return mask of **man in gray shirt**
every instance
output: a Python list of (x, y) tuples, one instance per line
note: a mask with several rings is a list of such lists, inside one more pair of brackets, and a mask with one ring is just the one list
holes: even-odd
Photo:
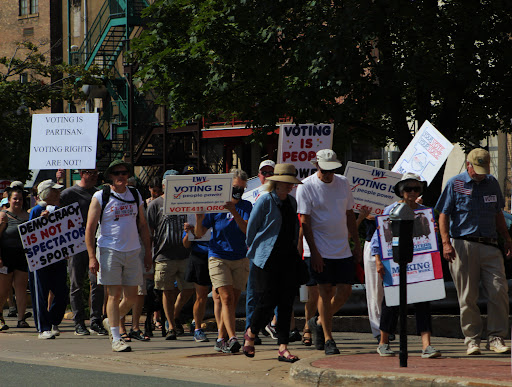
[[(69, 258), (70, 298), (70, 302), (75, 324), (75, 335), (82, 336), (91, 334), (85, 325), (85, 312), (83, 288), (86, 273), (88, 273), (91, 286), (90, 330), (100, 335), (109, 335), (102, 325), (102, 313), (104, 298), (104, 291), (102, 285), (97, 284), (96, 275), (89, 272), (89, 259), (87, 251), (84, 251)], [(81, 179), (77, 184), (62, 191), (60, 201), (62, 206), (66, 206), (74, 203), (78, 203), (82, 214), (84, 229), (87, 222), (87, 217), (92, 197), (97, 190), (95, 187), (98, 177), (98, 171), (94, 169), (79, 170)]]
[[(187, 215), (164, 215), (164, 194), (149, 203), (147, 211), (148, 222), (153, 240), (153, 259), (155, 262), (155, 289), (162, 290), (163, 294), (162, 301), (166, 317), (169, 323), (169, 329), (166, 336), (166, 340), (176, 340), (175, 303), (178, 291), (173, 284), (177, 280), (179, 290), (193, 292), (194, 288), (194, 284), (184, 280), (186, 269), (188, 265), (188, 261), (189, 251), (183, 245), (182, 236), (184, 225), (187, 220)], [(163, 187), (165, 193), (165, 176), (173, 174), (168, 171), (164, 175)]]

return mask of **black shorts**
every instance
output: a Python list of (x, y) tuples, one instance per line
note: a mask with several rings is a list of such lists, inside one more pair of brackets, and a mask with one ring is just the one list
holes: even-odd
[(338, 259), (329, 259), (323, 258), (324, 265), (323, 270), (320, 274), (311, 268), (311, 264), (309, 261), (309, 265), (311, 278), (307, 285), (310, 286), (314, 286), (309, 284), (313, 281), (317, 284), (329, 284), (333, 285), (342, 284), (352, 284), (356, 283), (355, 278), (355, 268), (353, 256), (348, 258)]
[(189, 259), (189, 263), (185, 275), (185, 280), (189, 282), (195, 283), (202, 286), (211, 286), (211, 283), (208, 266), (208, 254), (202, 254), (197, 252), (191, 251)]
[(317, 284), (316, 280), (314, 278), (312, 273), (311, 262), (311, 257), (308, 257), (304, 256), (304, 260), (308, 268), (309, 274), (309, 280), (306, 284), (306, 286), (316, 286)]
[(26, 256), (23, 248), (9, 247), (2, 247), (1, 250), (2, 261), (4, 266), (7, 266), (8, 270), (8, 273), (12, 273), (16, 270), (24, 272), (28, 272), (28, 266)]

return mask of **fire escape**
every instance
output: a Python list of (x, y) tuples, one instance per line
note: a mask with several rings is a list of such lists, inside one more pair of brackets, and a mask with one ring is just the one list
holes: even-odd
[(192, 163), (198, 165), (200, 132), (198, 122), (176, 129), (170, 129), (166, 119), (167, 113), (165, 108), (154, 103), (154, 96), (150, 93), (143, 94), (133, 84), (133, 75), (137, 69), (137, 63), (127, 63), (125, 53), (129, 46), (130, 40), (140, 35), (143, 29), (144, 23), (142, 12), (148, 5), (147, 0), (106, 0), (93, 22), (81, 46), (75, 51), (70, 52), (74, 64), (84, 64), (86, 68), (94, 65), (107, 70), (109, 75), (104, 81), (107, 94), (103, 99), (103, 108), (100, 116), (98, 140), (98, 168), (103, 171), (113, 159), (122, 158), (141, 168), (138, 177), (142, 185), (146, 185), (153, 176), (162, 176), (164, 170), (169, 168), (182, 169), (184, 165)]

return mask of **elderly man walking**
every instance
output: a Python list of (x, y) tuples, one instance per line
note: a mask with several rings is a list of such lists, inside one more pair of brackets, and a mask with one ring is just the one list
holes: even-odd
[(512, 240), (508, 232), (503, 213), (504, 199), (497, 180), (490, 173), (490, 155), (486, 150), (478, 148), (471, 151), (467, 156), (466, 171), (449, 180), (436, 206), (440, 213), (439, 224), (443, 247), (443, 257), (448, 260), (451, 274), (457, 291), (460, 310), (460, 320), (468, 355), (480, 355), (480, 344), (482, 332), (482, 322), (478, 305), (479, 285), (481, 284), (487, 300), (487, 348), (498, 353), (510, 353), (510, 347), (506, 346), (503, 339), (509, 331), (509, 311), (508, 288), (502, 254), (497, 244), (498, 232), (504, 239), (507, 258), (512, 255)]
[[(297, 191), (298, 213), (300, 213), (303, 232), (307, 244), (304, 248), (304, 257), (311, 257), (311, 275), (318, 285), (319, 297), (318, 307), (319, 313), (319, 319), (312, 317), (308, 322), (309, 328), (313, 330), (313, 338), (316, 349), (320, 350), (324, 349), (327, 355), (340, 353), (332, 336), (332, 318), (334, 314), (344, 303), (350, 294), (355, 275), (355, 266), (354, 259), (361, 262), (361, 248), (356, 223), (356, 219), (352, 209), (354, 202), (349, 184), (346, 178), (335, 173), (336, 169), (340, 168), (342, 164), (337, 158), (336, 153), (328, 148), (317, 152), (316, 159), (312, 161), (319, 171), (303, 180), (303, 184), (298, 187)], [(354, 244), (354, 252), (351, 251), (349, 243), (349, 232)]]

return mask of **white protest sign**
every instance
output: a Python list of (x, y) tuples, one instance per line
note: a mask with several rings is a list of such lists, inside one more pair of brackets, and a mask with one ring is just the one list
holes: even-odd
[(297, 179), (302, 180), (316, 172), (316, 169), (310, 161), (316, 157), (316, 152), (323, 149), (332, 149), (333, 128), (333, 124), (309, 124), (297, 125), (285, 124), (280, 126), (278, 145), (278, 163), (291, 163), (297, 168)]
[(85, 228), (78, 202), (71, 205), (58, 209), (51, 213), (46, 217), (41, 216), (18, 226), (18, 230), (24, 247), (29, 269), (32, 272), (60, 261), (66, 258), (86, 250), (85, 237)]
[(401, 180), (401, 175), (390, 171), (362, 164), (352, 162), (348, 162), (344, 174), (350, 184), (352, 193), (355, 203), (353, 208), (357, 213), (364, 206), (368, 207), (372, 215), (381, 215), (385, 207), (393, 203), (397, 198), (394, 192), (394, 186)]
[[(415, 216), (413, 226), (413, 254), (423, 254), (438, 251), (437, 238), (435, 230), (434, 214), (432, 208), (427, 208), (428, 209), (414, 210)], [(393, 257), (392, 248), (393, 237), (391, 227), (389, 215), (376, 216), (377, 227), (379, 240), (379, 244), (381, 248), (381, 259), (390, 259)]]
[(166, 176), (164, 202), (164, 215), (182, 213), (230, 212), (224, 208), (224, 204), (231, 200), (233, 174), (214, 174), (176, 175)]
[(98, 126), (98, 113), (55, 113), (53, 114), (32, 114), (32, 120), (31, 141), (30, 150), (29, 169), (94, 169), (96, 165), (96, 157)]
[(420, 175), (423, 180), (430, 184), (454, 147), (429, 121), (425, 121), (411, 142), (401, 156), (391, 171), (402, 174), (409, 172)]

